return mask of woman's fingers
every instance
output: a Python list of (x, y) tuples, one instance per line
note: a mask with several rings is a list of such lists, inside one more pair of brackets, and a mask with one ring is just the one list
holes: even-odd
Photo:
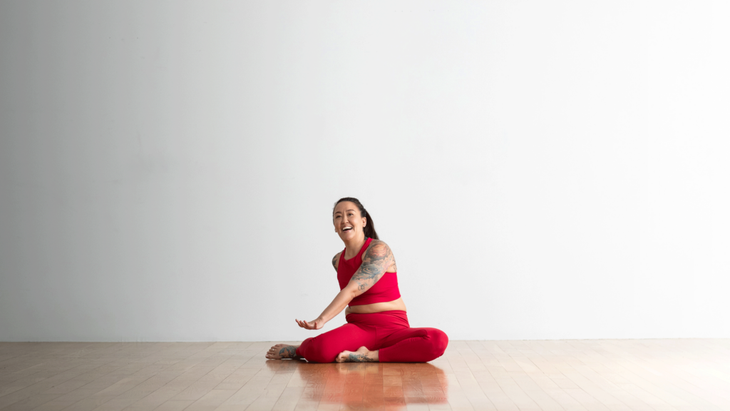
[(308, 324), (306, 321), (296, 319), (297, 324), (302, 328), (309, 329)]
[(303, 328), (312, 330), (313, 329), (317, 329), (316, 327), (316, 323), (314, 322), (310, 322), (302, 320), (295, 319), (295, 320), (300, 327)]

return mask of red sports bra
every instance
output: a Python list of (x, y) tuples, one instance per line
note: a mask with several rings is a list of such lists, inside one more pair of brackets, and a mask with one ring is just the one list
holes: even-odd
[[(394, 301), (401, 297), (398, 286), (397, 273), (386, 272), (373, 286), (364, 293), (352, 299), (349, 305), (352, 306)], [(339, 260), (337, 274), (339, 284), (341, 290), (345, 288), (354, 274), (359, 268), (362, 263), (362, 255), (371, 243), (372, 238), (368, 238), (359, 252), (355, 257), (349, 260), (345, 260), (345, 255), (346, 249), (342, 251)]]

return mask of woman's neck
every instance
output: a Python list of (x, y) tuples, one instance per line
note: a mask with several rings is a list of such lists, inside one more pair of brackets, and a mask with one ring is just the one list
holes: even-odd
[(357, 255), (360, 250), (363, 246), (366, 240), (364, 233), (362, 236), (356, 237), (348, 241), (343, 241), (346, 247), (345, 254), (345, 259), (350, 259)]

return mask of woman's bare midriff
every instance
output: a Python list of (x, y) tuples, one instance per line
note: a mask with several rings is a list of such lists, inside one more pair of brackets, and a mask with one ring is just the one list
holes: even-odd
[(362, 314), (375, 313), (379, 312), (388, 311), (398, 310), (407, 311), (405, 304), (402, 298), (397, 299), (392, 301), (370, 304), (363, 305), (349, 306), (346, 308), (345, 313), (347, 315), (353, 313)]

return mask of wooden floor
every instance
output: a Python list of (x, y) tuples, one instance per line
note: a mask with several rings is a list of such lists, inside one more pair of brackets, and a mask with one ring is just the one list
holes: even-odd
[(428, 364), (310, 364), (303, 361), (266, 361), (263, 355), (272, 343), (250, 342), (216, 343), (0, 343), (0, 410), (313, 410), (366, 409), (419, 410), (693, 410), (730, 410), (730, 340), (570, 340), (566, 341), (452, 341), (444, 356)]

